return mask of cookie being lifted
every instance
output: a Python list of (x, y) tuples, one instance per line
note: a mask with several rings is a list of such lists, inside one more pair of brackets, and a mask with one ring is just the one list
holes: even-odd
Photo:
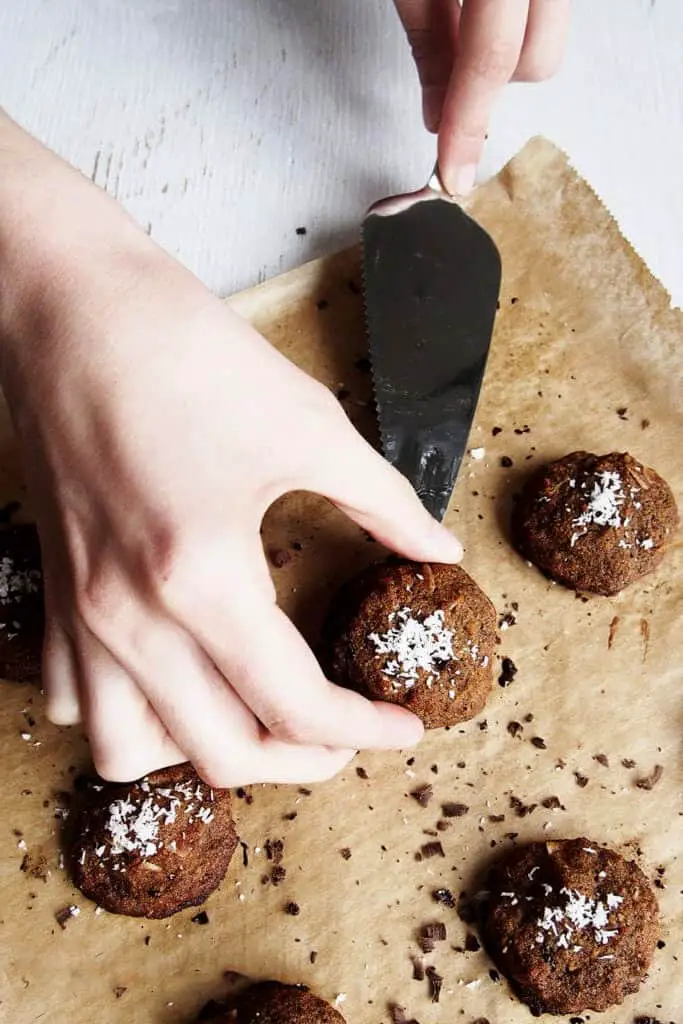
[(215, 1024), (345, 1024), (344, 1019), (336, 1009), (324, 1000), (300, 986), (281, 984), (277, 982), (262, 982), (251, 987), (242, 994), (234, 1007), (216, 1019)]
[(622, 1002), (627, 995), (637, 991), (650, 965), (659, 934), (657, 906), (653, 891), (644, 874), (636, 864), (583, 838), (531, 843), (508, 852), (491, 872), (483, 921), (485, 941), (494, 960), (535, 1015), (580, 1013), (586, 1010), (603, 1011)]
[(182, 764), (155, 772), (134, 783), (92, 785), (77, 823), (72, 858), (74, 881), (82, 893), (112, 913), (151, 918), (167, 917), (187, 907), (202, 903), (218, 886), (224, 877), (237, 844), (229, 790), (212, 789), (200, 779), (190, 764)]
[(678, 513), (673, 495), (668, 485), (657, 473), (626, 453), (613, 453), (601, 456), (578, 451), (547, 465), (533, 475), (524, 488), (513, 515), (512, 528), (513, 540), (520, 553), (550, 577), (577, 591), (613, 595), (657, 567), (678, 526)]
[(370, 698), (400, 704), (421, 718), (427, 729), (456, 724), (472, 718), (483, 709), (492, 685), (492, 664), (496, 638), (496, 614), (493, 605), (471, 577), (460, 566), (394, 561), (374, 565), (346, 584), (337, 595), (324, 628), (324, 666), (333, 681), (353, 689)]

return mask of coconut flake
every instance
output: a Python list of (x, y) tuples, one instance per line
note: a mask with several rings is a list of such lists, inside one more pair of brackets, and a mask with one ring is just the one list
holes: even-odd
[(404, 607), (389, 618), (394, 624), (385, 634), (371, 633), (367, 638), (374, 644), (376, 655), (394, 655), (381, 669), (385, 676), (402, 680), (405, 687), (410, 688), (418, 681), (420, 671), (428, 676), (427, 682), (438, 676), (443, 665), (455, 657), (453, 647), (453, 631), (444, 627), (444, 612), (439, 609), (421, 621), (414, 617), (410, 608)]
[[(585, 510), (573, 521), (573, 525), (582, 529), (580, 533), (572, 536), (572, 546), (576, 543), (576, 539), (588, 532), (587, 528), (592, 525), (603, 527), (620, 527), (622, 523), (620, 510), (625, 500), (621, 477), (616, 471), (602, 471), (596, 475), (591, 493)], [(586, 489), (586, 484), (582, 483), (582, 489)]]

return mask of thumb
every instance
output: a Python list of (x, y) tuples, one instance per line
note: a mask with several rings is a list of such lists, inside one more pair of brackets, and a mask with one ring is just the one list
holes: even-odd
[(365, 441), (356, 434), (348, 446), (338, 446), (335, 455), (335, 465), (327, 468), (326, 479), (316, 482), (315, 490), (329, 498), (337, 507), (387, 547), (413, 560), (452, 563), (459, 562), (463, 554), (462, 546), (455, 536), (427, 512), (410, 483)]
[(425, 125), (430, 132), (438, 132), (443, 107), (454, 60), (454, 42), (460, 11), (459, 4), (446, 4), (441, 0), (395, 0), (395, 5), (407, 36), (416, 65), (423, 95), (423, 116)]

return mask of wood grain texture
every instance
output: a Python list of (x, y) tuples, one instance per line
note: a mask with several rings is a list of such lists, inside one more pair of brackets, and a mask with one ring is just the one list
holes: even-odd
[[(136, 0), (135, 4), (108, 0), (6, 0), (0, 6), (0, 104), (119, 199), (162, 245), (178, 256), (213, 289), (224, 295), (355, 241), (363, 209), (380, 196), (420, 186), (433, 162), (433, 141), (423, 132), (414, 70), (390, 0)], [(497, 111), (481, 173), (486, 176), (497, 170), (532, 134), (543, 133), (561, 145), (601, 195), (647, 263), (680, 303), (683, 299), (680, 254), (683, 214), (680, 168), (683, 164), (683, 77), (680, 70), (683, 6), (678, 0), (577, 0), (570, 48), (562, 74), (547, 86), (511, 86)], [(295, 235), (298, 225), (309, 229), (305, 237)]]

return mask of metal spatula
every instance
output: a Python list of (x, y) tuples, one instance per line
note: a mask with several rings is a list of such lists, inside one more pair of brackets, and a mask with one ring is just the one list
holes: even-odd
[(365, 304), (381, 437), (385, 456), (411, 481), (426, 508), (440, 521), (444, 516), (467, 443), (485, 369), (499, 293), (501, 268), (499, 252), (489, 235), (443, 190), (436, 171), (425, 188), (418, 192), (383, 200), (371, 207), (362, 224)]

